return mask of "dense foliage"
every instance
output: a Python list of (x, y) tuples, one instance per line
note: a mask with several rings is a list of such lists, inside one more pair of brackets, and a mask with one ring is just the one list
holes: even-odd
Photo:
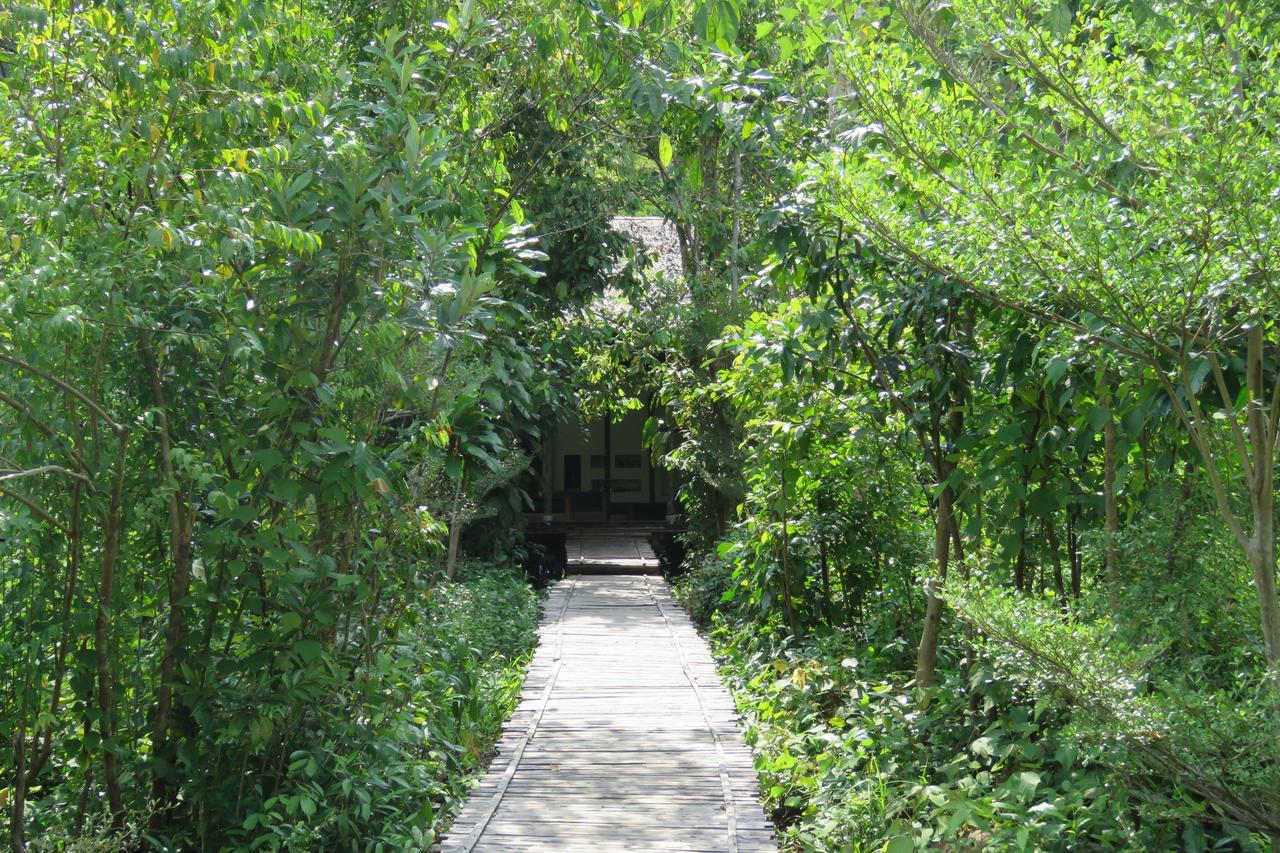
[[(164, 847), (429, 845), (441, 812), (495, 735), (516, 661), (530, 643), (531, 598), (497, 568), (456, 587), (462, 525), (508, 532), (519, 510), (526, 442), (559, 393), (543, 344), (521, 332), (536, 304), (523, 298), (541, 259), (517, 205), (497, 194), (510, 179), (502, 157), (517, 140), (485, 132), (509, 107), (491, 81), (525, 35), (499, 20), (440, 9), (413, 35), (386, 21), (372, 42), (351, 44), (353, 21), (334, 25), (325, 6), (211, 2), (11, 6), (1, 13), (0, 182), (5, 240), (0, 289), (0, 493), (4, 753), (0, 759), (10, 845), (109, 833)], [(513, 535), (486, 536), (493, 558), (510, 563)]]
[[(531, 597), (501, 566), (516, 553), (533, 448), (564, 406), (654, 412), (645, 433), (654, 455), (680, 476), (689, 552), (681, 594), (714, 635), (757, 745), (765, 794), (788, 844), (811, 849), (1259, 848), (1280, 843), (1280, 602), (1276, 590), (1276, 451), (1280, 430), (1280, 292), (1277, 288), (1280, 20), (1272, 4), (1096, 0), (828, 3), (815, 0), (301, 3), (213, 0), (85, 4), (47, 1), (0, 9), (0, 658), (5, 674), (0, 775), (11, 847), (97, 837), (163, 846), (425, 846), (491, 737), (530, 634)], [(653, 273), (607, 225), (613, 213), (662, 214), (673, 226), (684, 273)]]

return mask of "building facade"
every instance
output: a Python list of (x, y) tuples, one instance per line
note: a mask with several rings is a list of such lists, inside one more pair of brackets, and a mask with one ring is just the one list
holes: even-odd
[(539, 463), (542, 487), (537, 503), (542, 521), (564, 523), (619, 521), (663, 522), (675, 515), (675, 482), (671, 472), (654, 463), (651, 452), (643, 446), (643, 429), (647, 414), (642, 411), (630, 411), (622, 418), (568, 419), (542, 445)]

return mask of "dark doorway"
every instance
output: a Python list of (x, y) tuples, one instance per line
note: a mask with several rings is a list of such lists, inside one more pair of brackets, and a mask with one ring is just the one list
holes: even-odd
[(564, 456), (564, 467), (563, 486), (566, 491), (577, 491), (581, 490), (582, 484), (582, 463), (581, 456), (576, 454), (569, 454)]

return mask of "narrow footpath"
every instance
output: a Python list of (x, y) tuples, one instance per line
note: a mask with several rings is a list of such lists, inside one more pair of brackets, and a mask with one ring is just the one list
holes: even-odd
[(729, 695), (717, 675), (709, 649), (675, 602), (661, 576), (639, 575), (573, 575), (554, 585), (545, 604), (541, 636), (518, 709), (503, 735), (492, 765), (442, 844), (444, 853), (471, 851), (727, 851), (737, 853), (778, 849), (758, 797), (758, 780)]

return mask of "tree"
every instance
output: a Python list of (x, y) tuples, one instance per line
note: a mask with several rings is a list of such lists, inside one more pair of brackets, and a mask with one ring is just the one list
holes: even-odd
[[(429, 43), (417, 44), (395, 27), (352, 49), (353, 61), (334, 65), (348, 34), (315, 6), (212, 1), (84, 8), (47, 4), (0, 15), (5, 76), (0, 81), (0, 211), (3, 305), (0, 326), (1, 587), (7, 616), (0, 631), (6, 677), (4, 768), (11, 845), (21, 849), (35, 813), (38, 833), (96, 825), (101, 801), (114, 833), (145, 832), (174, 846), (216, 846), (279, 837), (325, 845), (363, 836), (374, 816), (335, 796), (320, 836), (303, 837), (277, 804), (314, 816), (319, 771), (294, 775), (290, 756), (345, 728), (353, 712), (397, 721), (385, 648), (406, 640), (412, 605), (442, 574), (442, 526), (412, 499), (412, 473), (449, 450), (432, 442), (441, 396), (452, 404), (469, 387), (482, 387), (487, 404), (446, 411), (484, 422), (463, 454), (480, 464), (515, 445), (557, 387), (532, 375), (541, 344), (521, 342), (522, 298), (542, 259), (513, 206), (492, 203), (507, 180), (501, 149), (469, 122), (510, 109), (485, 58), (519, 33), (506, 19), (450, 15)], [(427, 792), (388, 794), (382, 808), (417, 826)], [(477, 342), (484, 359), (461, 353), (451, 373), (447, 357), (458, 341)], [(486, 69), (484, 75), (450, 77), (458, 62)], [(347, 740), (391, 736), (378, 726)]]
[[(1268, 164), (1277, 128), (1266, 101), (1277, 72), (1277, 48), (1263, 10), (1239, 3), (1211, 9), (1195, 4), (1097, 5), (966, 3), (940, 10), (914, 2), (854, 15), (836, 64), (851, 87), (845, 147), (834, 154), (824, 175), (833, 205), (881, 246), (906, 261), (955, 280), (978, 297), (1048, 323), (1150, 367), (1200, 455), (1224, 521), (1252, 567), (1263, 644), (1272, 666), (1280, 666), (1280, 607), (1275, 582), (1274, 480), (1280, 362), (1270, 196), (1277, 177)], [(1211, 21), (1206, 38), (1190, 42), (1180, 36), (1206, 17)]]

